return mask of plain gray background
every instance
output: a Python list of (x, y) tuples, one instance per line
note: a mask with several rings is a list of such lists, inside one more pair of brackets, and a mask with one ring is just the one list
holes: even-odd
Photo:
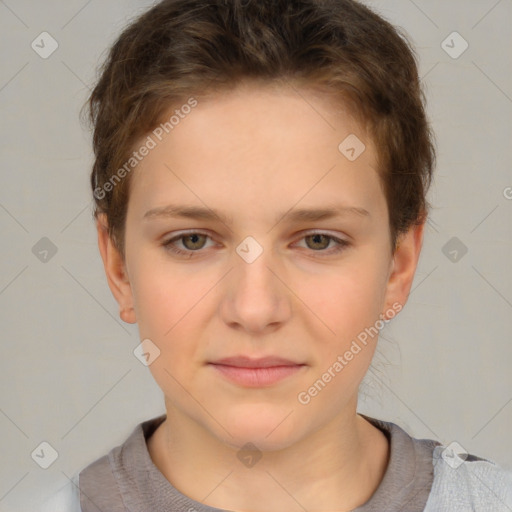
[[(165, 412), (161, 391), (132, 351), (139, 343), (137, 327), (122, 323), (104, 276), (91, 215), (92, 200), (88, 182), (92, 156), (89, 134), (79, 125), (78, 112), (93, 85), (97, 66), (124, 25), (153, 2), (129, 0), (52, 1), (0, 0), (0, 29), (2, 64), (0, 72), (1, 150), (0, 224), (2, 236), (0, 278), (0, 310), (3, 341), (0, 374), (0, 511), (23, 512), (64, 485), (71, 475), (125, 440), (137, 423)], [(511, 130), (512, 107), (511, 40), (512, 0), (395, 0), (366, 2), (390, 21), (405, 29), (415, 43), (427, 92), (429, 115), (437, 137), (438, 159), (435, 182), (428, 197), (434, 206), (426, 231), (423, 251), (409, 300), (403, 311), (382, 331), (374, 363), (365, 380), (359, 411), (397, 423), (415, 437), (460, 443), (468, 451), (512, 469), (512, 374), (510, 370), (512, 351), (512, 211)], [(30, 455), (45, 441), (57, 451), (58, 457), (48, 469), (42, 469)], [(46, 30), (59, 44), (49, 58), (42, 58), (30, 45)], [(58, 252), (40, 253), (47, 237)], [(455, 57), (462, 48), (463, 38), (469, 45), (465, 52)]]

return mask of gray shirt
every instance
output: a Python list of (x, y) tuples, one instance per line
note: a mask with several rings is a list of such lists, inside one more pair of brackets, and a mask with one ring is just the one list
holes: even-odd
[[(382, 481), (370, 499), (352, 512), (512, 512), (512, 471), (501, 467), (493, 462), (467, 453), (461, 458), (451, 446), (445, 447), (435, 440), (413, 438), (394, 423), (379, 420), (360, 414), (385, 434), (390, 444), (390, 458)], [(64, 487), (38, 508), (37, 512), (220, 512), (223, 510), (207, 506), (182, 494), (168, 481), (153, 463), (147, 448), (147, 440), (167, 416), (163, 415), (139, 424), (125, 441), (75, 475)]]
[[(139, 424), (125, 442), (88, 466), (79, 473), (80, 501), (82, 512), (168, 511), (183, 512), (219, 512), (221, 509), (211, 507), (185, 496), (170, 483), (153, 463), (148, 451), (146, 441), (167, 416), (163, 415)], [(385, 510), (415, 512), (424, 510), (433, 481), (433, 448), (441, 444), (436, 441), (424, 439), (419, 440), (411, 437), (396, 424), (361, 415), (385, 433), (390, 443), (390, 456), (383, 480), (370, 499), (363, 505), (355, 509), (354, 512), (381, 512)]]

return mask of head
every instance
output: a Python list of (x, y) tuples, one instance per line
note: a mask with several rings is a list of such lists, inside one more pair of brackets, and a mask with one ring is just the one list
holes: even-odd
[[(149, 339), (161, 352), (149, 368), (165, 394), (167, 409), (235, 447), (251, 440), (263, 448), (274, 449), (293, 443), (345, 411), (354, 411), (358, 387), (370, 364), (382, 319), (394, 316), (406, 302), (419, 256), (429, 206), (426, 197), (435, 160), (432, 134), (427, 121), (414, 51), (405, 34), (358, 2), (346, 0), (271, 0), (166, 0), (154, 6), (125, 29), (111, 49), (87, 106), (94, 133), (95, 161), (91, 177), (99, 244), (109, 284), (126, 322), (138, 323), (141, 339)], [(249, 357), (278, 356), (303, 364), (298, 373), (273, 385), (253, 388), (236, 385), (215, 372), (209, 362), (242, 354)], [(269, 437), (268, 433), (293, 409), (297, 411)], [(333, 216), (305, 211), (335, 209)], [(372, 332), (362, 343), (361, 332)]]

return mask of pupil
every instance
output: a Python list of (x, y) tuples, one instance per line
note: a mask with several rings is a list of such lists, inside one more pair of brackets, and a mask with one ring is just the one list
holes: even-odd
[(326, 237), (324, 236), (326, 235), (318, 234), (313, 234), (315, 235), (311, 235), (312, 241), (313, 239), (313, 244), (321, 244), (322, 246), (322, 242), (321, 239)]
[[(199, 243), (199, 240), (202, 235), (196, 234), (198, 233), (192, 233), (194, 234), (186, 235), (185, 240), (188, 240), (192, 246), (191, 248), (194, 249), (198, 247), (195, 245)], [(186, 246), (186, 242), (184, 242), (185, 244)]]

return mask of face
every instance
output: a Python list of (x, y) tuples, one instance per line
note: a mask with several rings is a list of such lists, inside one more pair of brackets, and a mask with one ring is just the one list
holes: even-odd
[[(192, 423), (228, 445), (240, 447), (249, 440), (262, 449), (279, 449), (297, 442), (335, 420), (355, 414), (358, 388), (371, 362), (378, 336), (368, 336), (364, 344), (362, 332), (380, 325), (381, 314), (405, 303), (421, 246), (421, 230), (410, 233), (393, 258), (389, 233), (387, 205), (376, 170), (376, 151), (357, 125), (330, 101), (305, 91), (247, 86), (201, 102), (138, 164), (132, 178), (125, 233), (125, 262), (121, 260), (104, 235), (100, 242), (111, 289), (122, 307), (134, 307), (129, 320), (138, 322), (141, 339), (150, 339), (161, 353), (148, 367), (165, 396), (169, 417)], [(234, 356), (283, 358), (295, 365), (281, 370), (235, 370), (211, 363)], [(337, 148), (352, 133), (366, 146), (358, 158), (350, 159)]]

